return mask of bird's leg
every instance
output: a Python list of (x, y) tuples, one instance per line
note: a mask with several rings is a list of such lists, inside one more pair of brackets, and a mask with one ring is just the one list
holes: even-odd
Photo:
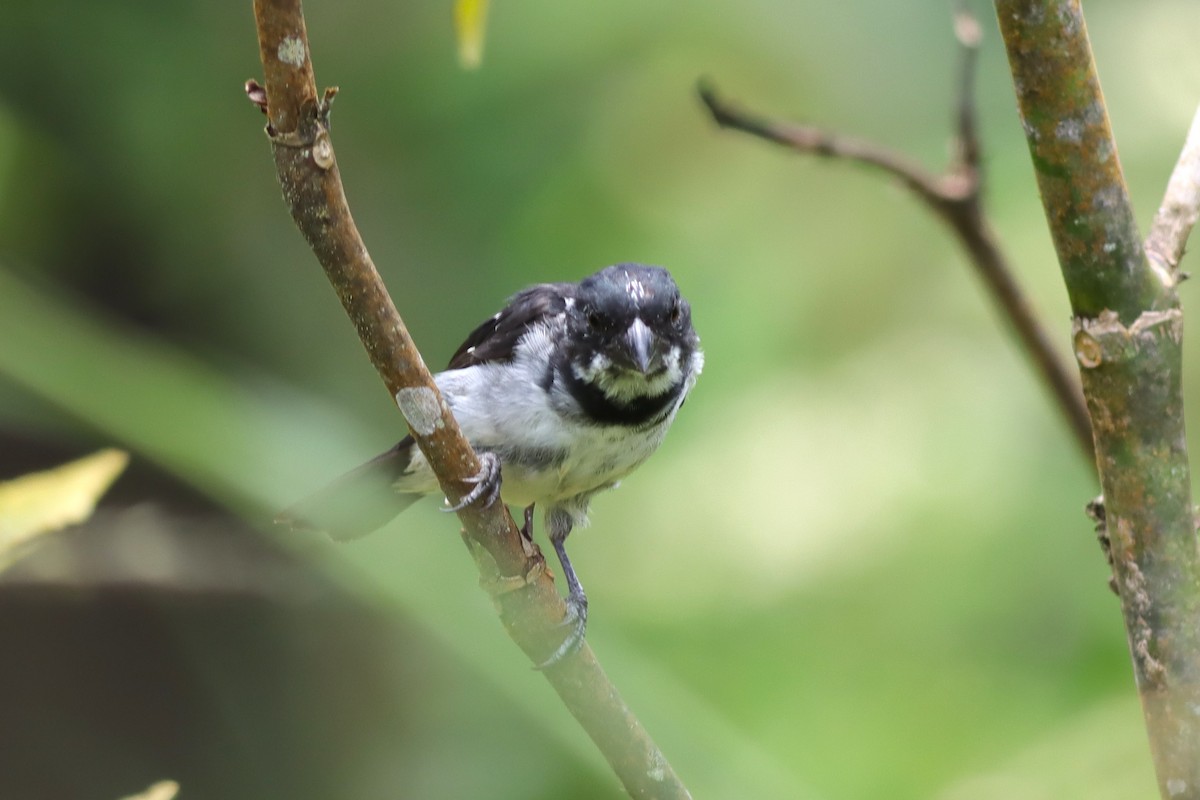
[(557, 509), (547, 514), (548, 535), (558, 557), (567, 585), (568, 592), (565, 601), (567, 608), (567, 613), (560, 625), (569, 629), (564, 640), (551, 656), (539, 665), (537, 669), (545, 669), (558, 663), (563, 659), (579, 650), (584, 642), (587, 624), (588, 602), (584, 591), (572, 566), (565, 549), (565, 541), (572, 529), (573, 522), (569, 514)]
[(520, 532), (526, 541), (532, 541), (533, 535), (533, 516), (535, 504), (532, 503), (524, 509), (524, 523), (520, 530)]
[(481, 499), (484, 508), (490, 507), (500, 498), (501, 482), (501, 465), (499, 457), (491, 452), (480, 452), (478, 456), (480, 464), (480, 470), (473, 476), (467, 478), (465, 482), (473, 485), (472, 489), (460, 498), (457, 504), (441, 509), (447, 512), (456, 512)]

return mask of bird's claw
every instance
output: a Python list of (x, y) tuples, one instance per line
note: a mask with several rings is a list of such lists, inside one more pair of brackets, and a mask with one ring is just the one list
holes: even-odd
[(546, 659), (534, 668), (540, 671), (554, 666), (577, 651), (584, 645), (587, 625), (588, 605), (586, 596), (582, 595), (570, 595), (565, 598), (567, 612), (564, 618), (556, 627), (564, 627), (569, 629), (563, 641), (555, 651)]
[(482, 500), (482, 507), (486, 508), (490, 507), (500, 498), (501, 482), (501, 464), (498, 456), (490, 452), (479, 453), (480, 470), (464, 482), (474, 485), (472, 489), (460, 498), (457, 504), (441, 509), (447, 512), (457, 512), (478, 501)]
[(523, 525), (520, 529), (520, 533), (527, 542), (532, 542), (533, 538), (533, 516), (535, 504), (531, 504), (524, 509), (523, 516), (524, 521)]

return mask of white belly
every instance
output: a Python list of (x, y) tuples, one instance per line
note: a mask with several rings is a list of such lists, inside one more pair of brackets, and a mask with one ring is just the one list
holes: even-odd
[[(648, 458), (659, 447), (674, 416), (674, 408), (660, 423), (649, 429), (633, 429), (619, 425), (593, 425), (575, 421), (558, 413), (532, 373), (507, 368), (482, 380), (471, 371), (495, 369), (491, 364), (441, 373), (435, 377), (466, 437), (477, 450), (488, 450), (500, 456), (502, 468), (502, 499), (515, 507), (535, 503), (546, 510), (556, 506), (569, 512), (579, 525), (585, 522), (588, 502), (593, 493), (610, 488)], [(401, 491), (433, 493), (439, 489), (421, 453), (415, 452), (409, 474), (396, 485)]]
[(581, 426), (575, 428), (573, 444), (561, 461), (545, 465), (525, 464), (516, 461), (502, 462), (503, 476), (502, 495), (506, 502), (522, 506), (537, 502), (544, 507), (560, 505), (572, 506), (582, 504), (581, 513), (586, 509), (586, 502), (595, 492), (612, 487), (647, 459), (661, 443), (667, 425), (654, 432), (634, 432), (619, 426)]

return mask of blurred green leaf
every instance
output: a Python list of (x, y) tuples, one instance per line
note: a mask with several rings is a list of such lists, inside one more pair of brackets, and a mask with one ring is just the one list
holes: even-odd
[(1127, 697), (1100, 704), (1070, 719), (1063, 725), (1048, 731), (1006, 762), (959, 781), (938, 795), (938, 800), (1124, 800), (1131, 798), (1154, 798), (1156, 781), (1148, 745), (1140, 724), (1142, 711), (1136, 697), (1132, 693)]

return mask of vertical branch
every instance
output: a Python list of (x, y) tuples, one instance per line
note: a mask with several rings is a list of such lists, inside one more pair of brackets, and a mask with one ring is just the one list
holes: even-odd
[[(385, 288), (350, 215), (329, 133), (328, 118), (335, 90), (317, 95), (304, 20), (299, 0), (253, 0), (266, 86), (250, 81), (246, 86), (248, 98), (268, 114), (268, 132), (284, 197), (296, 223), (324, 269), (379, 374), (406, 419), (409, 429), (448, 498), (458, 500), (470, 489), (467, 479), (479, 472), (479, 462), (442, 397)], [(557, 593), (536, 547), (523, 538), (502, 503), (486, 508), (469, 505), (459, 512), (464, 538), (497, 604), (508, 635), (538, 664), (561, 643), (565, 605)], [(689, 798), (689, 793), (585, 644), (580, 650), (542, 673), (601, 751), (631, 796), (641, 798)]]
[(1148, 263), (1134, 220), (1078, 0), (995, 0), (996, 11), (1007, 51), (1020, 112), (1046, 214), (1074, 314), (1074, 346), (1092, 422), (1114, 572), (1162, 798), (1200, 797), (1200, 570), (1184, 430), (1181, 370), (1182, 315), (1172, 276)]
[(1131, 323), (1144, 310), (1175, 302), (1174, 296), (1147, 265), (1121, 169), (1078, 0), (997, 0), (996, 7), (1014, 79), (1022, 122), (1033, 159), (1036, 176), (1073, 310), (1077, 315), (1094, 318), (1105, 310), (1115, 311), (1123, 323)]

